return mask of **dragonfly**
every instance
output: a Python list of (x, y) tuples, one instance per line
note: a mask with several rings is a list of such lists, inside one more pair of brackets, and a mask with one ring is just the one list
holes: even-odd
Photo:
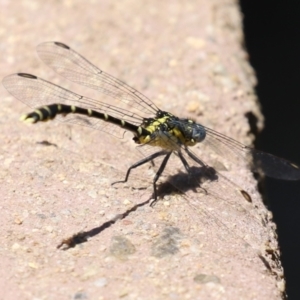
[(124, 132), (129, 130), (133, 135), (133, 142), (137, 144), (144, 157), (133, 164), (128, 168), (124, 180), (118, 182), (127, 182), (132, 170), (160, 158), (160, 163), (152, 180), (154, 200), (157, 201), (157, 182), (163, 173), (171, 157), (176, 156), (182, 165), (186, 173), (193, 177), (193, 167), (200, 167), (211, 171), (211, 166), (202, 158), (200, 149), (217, 152), (221, 157), (234, 163), (238, 160), (244, 162), (247, 167), (256, 172), (262, 172), (267, 176), (284, 180), (300, 180), (300, 168), (295, 164), (284, 159), (248, 146), (188, 118), (179, 117), (169, 112), (160, 109), (152, 101), (137, 90), (95, 66), (84, 57), (68, 46), (60, 42), (46, 42), (37, 46), (37, 52), (42, 61), (59, 74), (71, 81), (98, 91), (108, 97), (109, 101), (102, 101), (86, 97), (28, 73), (17, 73), (5, 77), (2, 82), (7, 91), (34, 110), (22, 116), (21, 119), (26, 122), (33, 123), (57, 119), (63, 122), (87, 126), (120, 138), (124, 138)]

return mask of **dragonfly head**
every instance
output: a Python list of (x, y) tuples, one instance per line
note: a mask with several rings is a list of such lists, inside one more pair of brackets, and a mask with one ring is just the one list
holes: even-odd
[(206, 135), (206, 131), (204, 127), (202, 125), (198, 124), (191, 120), (187, 119), (170, 119), (172, 120), (168, 120), (168, 122), (169, 126), (179, 133), (178, 136), (182, 136), (185, 141), (185, 145), (190, 146), (192, 146), (203, 141), (205, 139)]

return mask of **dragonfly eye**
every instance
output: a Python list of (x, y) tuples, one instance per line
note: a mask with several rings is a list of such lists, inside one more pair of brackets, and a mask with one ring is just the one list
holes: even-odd
[(201, 142), (205, 139), (206, 135), (206, 131), (204, 127), (198, 124), (194, 124), (193, 128), (192, 126), (192, 131), (191, 138), (197, 142), (197, 143)]

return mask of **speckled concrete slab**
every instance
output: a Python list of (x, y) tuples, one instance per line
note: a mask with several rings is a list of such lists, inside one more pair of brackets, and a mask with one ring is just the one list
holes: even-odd
[[(123, 178), (127, 167), (138, 159), (139, 155), (129, 133), (122, 139), (117, 139), (96, 130), (52, 122), (28, 126), (18, 121), (19, 116), (29, 111), (25, 105), (13, 98), (1, 86), (1, 148), (0, 189), (2, 197), (0, 218), (2, 242), (0, 248), (0, 299), (280, 299), (284, 288), (274, 226), (262, 203), (252, 174), (237, 163), (220, 171), (217, 179), (204, 187), (209, 192), (180, 185), (184, 195), (173, 190), (153, 207), (148, 204), (152, 195), (151, 170), (148, 166), (135, 171), (130, 181), (124, 185), (111, 186), (112, 182)], [(227, 0), (175, 2), (171, 1), (24, 1), (1, 1), (0, 34), (1, 60), (0, 77), (17, 72), (32, 73), (82, 94), (101, 100), (102, 95), (68, 82), (52, 71), (37, 58), (34, 48), (41, 42), (54, 40), (64, 42), (82, 54), (100, 68), (133, 86), (151, 99), (162, 109), (180, 116), (186, 116), (247, 144), (253, 141), (246, 115), (256, 116), (258, 129), (262, 128), (263, 119), (253, 90), (255, 78), (242, 45), (241, 15), (235, 0)], [(70, 240), (74, 235), (79, 243), (67, 250), (62, 250)], [(238, 191), (241, 186), (253, 199), (250, 204)], [(66, 242), (58, 249), (62, 241)]]

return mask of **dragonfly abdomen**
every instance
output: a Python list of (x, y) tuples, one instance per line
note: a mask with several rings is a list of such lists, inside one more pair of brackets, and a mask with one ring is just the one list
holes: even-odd
[(57, 115), (61, 115), (65, 116), (69, 114), (77, 114), (99, 119), (116, 125), (125, 129), (126, 130), (130, 131), (139, 136), (143, 135), (146, 136), (150, 133), (143, 128), (127, 122), (123, 119), (119, 119), (105, 113), (103, 113), (90, 109), (83, 108), (76, 106), (72, 105), (58, 104), (52, 104), (45, 106), (41, 107), (30, 113), (26, 114), (21, 117), (21, 120), (31, 123), (35, 123), (43, 121), (53, 120)]

